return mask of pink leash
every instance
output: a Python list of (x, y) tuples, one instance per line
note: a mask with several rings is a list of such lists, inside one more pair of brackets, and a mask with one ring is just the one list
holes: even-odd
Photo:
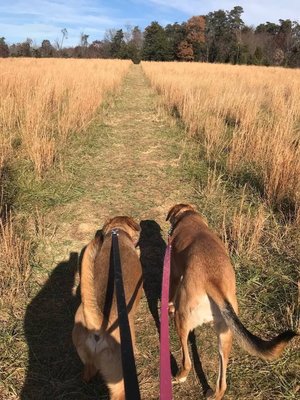
[(168, 314), (169, 292), (170, 267), (171, 259), (171, 245), (169, 242), (166, 250), (164, 259), (163, 274), (162, 284), (161, 303), (161, 310), (160, 333), (160, 400), (171, 400), (172, 398), (171, 368), (170, 360), (169, 337), (169, 325)]

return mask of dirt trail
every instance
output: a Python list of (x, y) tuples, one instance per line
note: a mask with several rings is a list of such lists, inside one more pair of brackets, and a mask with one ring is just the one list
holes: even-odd
[[(71, 344), (70, 335), (75, 310), (78, 304), (78, 296), (72, 296), (72, 287), (74, 292), (74, 272), (82, 249), (108, 217), (118, 215), (130, 215), (141, 221), (142, 231), (140, 247), (145, 279), (144, 292), (137, 323), (137, 343), (139, 350), (137, 361), (143, 399), (158, 399), (158, 355), (157, 306), (159, 302), (162, 265), (167, 229), (165, 218), (168, 208), (176, 202), (191, 201), (192, 189), (182, 178), (180, 155), (184, 147), (184, 135), (180, 128), (163, 113), (157, 112), (158, 96), (150, 87), (140, 67), (133, 64), (112, 106), (108, 108), (103, 122), (103, 114), (96, 119), (88, 133), (89, 139), (72, 150), (72, 159), (65, 167), (76, 171), (76, 179), (70, 184), (70, 190), (82, 193), (78, 199), (56, 208), (47, 216), (45, 237), (39, 250), (40, 263), (38, 275), (39, 289), (27, 309), (24, 323), (25, 335), (29, 348), (29, 364), (21, 399), (84, 399), (107, 398), (104, 386), (98, 381), (89, 385), (82, 384), (80, 378), (82, 366)], [(178, 393), (177, 398), (185, 398), (184, 393)], [(37, 339), (42, 331), (41, 342)]]
[[(68, 213), (68, 221), (64, 224), (60, 224), (59, 231), (74, 244), (83, 245), (107, 217), (120, 214), (127, 214), (139, 219), (154, 219), (165, 229), (164, 220), (168, 207), (177, 201), (190, 200), (191, 188), (183, 182), (180, 173), (179, 159), (183, 144), (183, 137), (178, 127), (170, 125), (170, 119), (158, 114), (157, 109), (158, 96), (149, 86), (140, 66), (132, 65), (115, 103), (114, 107), (109, 109), (104, 121), (92, 127), (99, 134), (94, 136), (93, 150), (91, 154), (86, 154), (81, 166), (84, 175), (82, 184), (85, 194), (80, 203), (68, 204), (67, 209), (62, 211)], [(77, 173), (82, 174), (80, 168)]]

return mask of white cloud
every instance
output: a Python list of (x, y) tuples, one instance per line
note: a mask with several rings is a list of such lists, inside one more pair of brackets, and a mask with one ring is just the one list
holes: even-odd
[[(196, 0), (183, 1), (181, 0), (147, 0), (147, 3), (152, 3), (152, 4), (165, 9), (173, 9), (184, 13), (190, 15), (198, 15), (202, 13), (203, 6), (202, 1)], [(139, 2), (146, 2), (143, 0), (136, 0)]]
[(289, 0), (288, 2), (283, 0), (246, 0), (227, 0), (223, 1), (211, 0), (212, 1), (194, 0), (185, 1), (179, 0), (134, 0), (139, 3), (149, 4), (165, 10), (176, 10), (183, 13), (187, 16), (206, 14), (211, 11), (215, 11), (221, 9), (229, 10), (238, 5), (242, 6), (244, 10), (243, 18), (246, 23), (256, 25), (263, 22), (269, 21), (276, 22), (280, 19), (290, 19), (299, 21), (300, 17), (300, 0)]
[(214, 10), (222, 8), (227, 9), (232, 9), (234, 6), (239, 5), (243, 7), (244, 11), (243, 17), (244, 21), (250, 24), (256, 25), (267, 21), (276, 22), (280, 19), (285, 19), (300, 20), (300, 4), (299, 0), (291, 0), (287, 1), (281, 0), (258, 0), (244, 1), (246, 0), (230, 1), (227, 0), (222, 2), (214, 1), (211, 2)]
[(90, 40), (101, 39), (106, 29), (116, 27), (121, 27), (128, 23), (137, 24), (141, 21), (133, 17), (130, 21), (119, 16), (119, 11), (110, 7), (102, 6), (95, 0), (69, 0), (71, 1), (59, 0), (54, 1), (46, 0), (31, 0), (30, 2), (23, 0), (17, 0), (6, 5), (0, 3), (0, 36), (5, 36), (10, 43), (18, 41), (22, 41), (29, 37), (38, 42), (44, 39), (54, 40), (61, 36), (61, 28), (67, 28), (68, 32), (68, 39), (64, 44), (71, 46), (78, 44), (79, 40), (80, 32), (84, 32), (90, 35)]

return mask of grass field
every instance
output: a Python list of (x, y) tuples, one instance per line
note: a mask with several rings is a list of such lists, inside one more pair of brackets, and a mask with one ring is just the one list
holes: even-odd
[(0, 167), (9, 154), (10, 147), (21, 147), (23, 155), (31, 161), (39, 177), (53, 164), (58, 152), (66, 142), (70, 134), (75, 131), (84, 130), (90, 122), (95, 112), (108, 92), (115, 90), (129, 67), (130, 61), (93, 60), (87, 61), (77, 60), (37, 59), (5, 59), (0, 62), (1, 106), (0, 111), (0, 125), (3, 129)]
[[(236, 269), (241, 319), (251, 331), (267, 338), (286, 328), (299, 329), (299, 281), (300, 249), (299, 218), (299, 74), (297, 70), (195, 64), (143, 63), (142, 67), (119, 61), (65, 60), (23, 60), (0, 61), (0, 84), (5, 94), (0, 101), (1, 150), (0, 157), (2, 195), (0, 283), (0, 400), (63, 399), (108, 399), (107, 391), (99, 378), (87, 386), (80, 379), (82, 366), (71, 343), (71, 333), (75, 310), (79, 302), (76, 271), (82, 249), (109, 215), (128, 214), (141, 221), (142, 231), (140, 246), (144, 277), (144, 293), (137, 318), (138, 372), (143, 399), (158, 399), (158, 336), (157, 325), (163, 257), (168, 226), (165, 220), (167, 209), (176, 202), (188, 201), (195, 204), (226, 243)], [(299, 339), (295, 339), (279, 361), (266, 363), (249, 356), (235, 345), (229, 363), (227, 399), (291, 400), (300, 397), (299, 376), (300, 372)], [(186, 384), (173, 386), (174, 399), (197, 399), (202, 397), (198, 353), (211, 386), (215, 385), (217, 370), (217, 342), (212, 328), (204, 326), (195, 330), (195, 343), (191, 340), (194, 365)], [(171, 323), (172, 368), (174, 373), (180, 361), (179, 343)]]
[(190, 135), (197, 137), (208, 162), (216, 164), (219, 170), (232, 176), (241, 183), (247, 183), (262, 194), (268, 204), (280, 210), (299, 223), (300, 213), (300, 127), (299, 123), (300, 107), (300, 71), (277, 68), (262, 68), (242, 66), (178, 63), (159, 63), (143, 62), (143, 68), (153, 85), (162, 96), (167, 107), (172, 111), (177, 112), (187, 127)]
[[(100, 105), (108, 94), (116, 91), (130, 64), (130, 61), (94, 61), (41, 59), (3, 59), (0, 63), (0, 85), (1, 89), (0, 118), (1, 135), (0, 140), (0, 210), (1, 218), (0, 225), (1, 261), (0, 293), (2, 300), (9, 293), (8, 297), (15, 296), (19, 291), (22, 282), (27, 281), (30, 269), (29, 261), (30, 253), (30, 239), (27, 233), (20, 235), (18, 231), (23, 230), (23, 223), (15, 222), (18, 216), (13, 210), (21, 191), (34, 195), (34, 185), (50, 170), (54, 163), (62, 168), (63, 161), (61, 157), (62, 151), (68, 144), (71, 135), (80, 132), (84, 133), (94, 117)], [(32, 202), (28, 207), (39, 215), (39, 210), (33, 210)], [(25, 208), (22, 204), (21, 211)], [(28, 186), (22, 189), (22, 185)]]

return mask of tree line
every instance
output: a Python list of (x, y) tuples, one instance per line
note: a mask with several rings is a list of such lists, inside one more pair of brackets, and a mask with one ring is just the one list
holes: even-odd
[(32, 40), (28, 39), (24, 42), (7, 46), (4, 37), (0, 38), (0, 57), (49, 57), (82, 58), (107, 58), (130, 59), (137, 63), (142, 60), (159, 61), (191, 61), (262, 65), (274, 65), (292, 67), (300, 67), (300, 24), (296, 21), (280, 19), (278, 23), (266, 22), (255, 27), (246, 25), (242, 19), (243, 7), (236, 6), (231, 10), (218, 10), (202, 16), (194, 16), (182, 23), (169, 24), (164, 27), (155, 21), (150, 23), (143, 32), (138, 26), (133, 27), (128, 26), (124, 29), (112, 29), (105, 32), (104, 40), (95, 40), (89, 44), (89, 35), (81, 33), (79, 46), (70, 47), (64, 46), (67, 39), (67, 28), (61, 31), (61, 39), (52, 44), (48, 39), (43, 40), (40, 46), (34, 46)]

